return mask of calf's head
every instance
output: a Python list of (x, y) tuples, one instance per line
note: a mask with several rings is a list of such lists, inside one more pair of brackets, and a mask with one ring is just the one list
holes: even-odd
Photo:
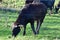
[(21, 30), (22, 26), (23, 25), (18, 25), (14, 23), (12, 25), (12, 36), (16, 37)]

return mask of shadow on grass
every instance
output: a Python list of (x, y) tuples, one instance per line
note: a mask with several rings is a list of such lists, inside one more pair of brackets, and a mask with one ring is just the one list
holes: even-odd
[(60, 18), (60, 14), (55, 14), (51, 17), (55, 17)]
[(60, 31), (60, 29), (56, 28), (52, 28), (44, 27), (40, 29), (45, 30), (56, 30)]

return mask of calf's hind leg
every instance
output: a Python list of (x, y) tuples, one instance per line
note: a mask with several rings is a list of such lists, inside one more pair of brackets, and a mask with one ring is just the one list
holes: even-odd
[(40, 20), (37, 21), (36, 33), (39, 34), (40, 24)]
[(39, 34), (39, 32), (41, 25), (43, 21), (43, 19), (37, 21), (36, 33)]

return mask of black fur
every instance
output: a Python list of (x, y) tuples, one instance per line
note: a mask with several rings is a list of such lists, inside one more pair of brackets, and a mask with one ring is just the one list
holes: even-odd
[[(54, 7), (55, 0), (40, 0), (40, 2), (44, 3), (47, 7), (48, 8), (51, 10), (51, 14), (52, 12), (52, 10)], [(24, 3), (28, 4), (33, 2), (35, 0), (26, 0), (26, 2)]]
[[(40, 0), (40, 2), (44, 3), (46, 6), (52, 10), (52, 7), (54, 7), (55, 0)], [(26, 2), (24, 3), (28, 4), (33, 2), (35, 0), (26, 0)]]
[[(15, 23), (16, 25), (23, 25), (24, 26), (24, 32), (23, 33), (24, 36), (26, 34), (26, 26), (28, 23), (31, 23), (31, 28), (32, 28), (34, 34), (37, 34), (38, 31), (36, 32), (34, 27), (34, 21), (38, 21), (39, 20), (41, 24), (40, 25), (41, 25), (44, 19), (47, 12), (47, 7), (43, 3), (40, 3), (40, 4), (37, 3), (37, 4), (34, 3), (35, 4), (32, 3), (25, 6), (20, 13)], [(17, 29), (16, 31), (18, 31)], [(40, 28), (38, 29), (39, 30)], [(18, 32), (18, 33), (20, 33)], [(15, 30), (14, 30), (15, 31)], [(13, 35), (14, 35), (14, 34)]]
[(15, 27), (12, 32), (13, 32), (12, 35), (12, 36), (16, 37), (17, 35), (20, 31), (20, 27)]

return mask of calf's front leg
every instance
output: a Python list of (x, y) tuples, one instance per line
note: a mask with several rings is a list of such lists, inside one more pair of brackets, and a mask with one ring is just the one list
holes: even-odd
[(34, 21), (32, 22), (31, 23), (31, 27), (34, 34), (36, 35), (36, 33), (34, 25)]
[(27, 34), (26, 33), (26, 25), (24, 25), (24, 28), (23, 35)]

